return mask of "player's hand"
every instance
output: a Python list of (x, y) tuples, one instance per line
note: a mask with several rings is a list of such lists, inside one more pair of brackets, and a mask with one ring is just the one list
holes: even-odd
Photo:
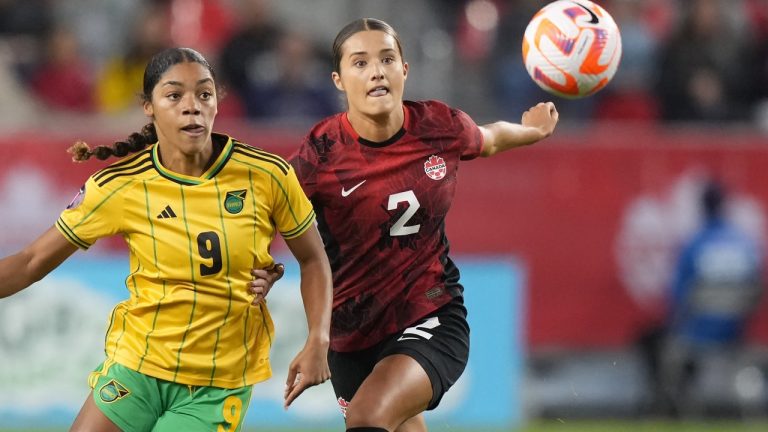
[(540, 102), (523, 113), (521, 123), (523, 126), (537, 128), (542, 134), (541, 139), (551, 136), (559, 119), (559, 115), (553, 102)]
[(261, 304), (265, 299), (273, 284), (281, 278), (284, 274), (285, 269), (283, 263), (278, 263), (267, 269), (252, 269), (251, 274), (253, 278), (247, 285), (248, 292), (255, 296), (252, 301), (253, 306)]
[(312, 386), (320, 384), (330, 379), (331, 375), (327, 360), (328, 350), (328, 343), (315, 343), (308, 341), (291, 363), (288, 372), (284, 395), (284, 408), (287, 409), (296, 398), (302, 394), (304, 390)]

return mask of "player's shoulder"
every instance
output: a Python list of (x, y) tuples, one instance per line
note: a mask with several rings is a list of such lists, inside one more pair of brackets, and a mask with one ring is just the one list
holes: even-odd
[(422, 100), (420, 101), (404, 101), (404, 105), (408, 111), (408, 124), (409, 128), (412, 132), (417, 133), (435, 129), (456, 132), (465, 129), (466, 125), (474, 122), (466, 113), (439, 100)]
[(127, 181), (144, 178), (155, 174), (152, 152), (154, 145), (150, 145), (144, 149), (121, 158), (111, 163), (106, 167), (97, 171), (90, 176), (89, 180), (100, 188), (106, 187), (109, 188), (118, 186), (123, 184)]
[(449, 105), (442, 101), (433, 99), (429, 99), (425, 100), (417, 100), (419, 101), (404, 100), (403, 102), (406, 107), (415, 111), (421, 111), (425, 112), (434, 111), (439, 111), (448, 112), (452, 109)]
[(344, 139), (343, 136), (352, 136), (351, 129), (344, 117), (346, 113), (342, 112), (327, 117), (314, 124), (304, 136), (297, 153), (291, 158), (292, 162), (298, 154), (326, 154), (331, 152), (336, 148), (335, 144)]
[(248, 166), (264, 169), (270, 172), (278, 171), (285, 175), (289, 172), (290, 166), (284, 158), (277, 154), (265, 150), (255, 145), (249, 144), (234, 138), (230, 138), (232, 143), (232, 158)]
[(449, 121), (453, 121), (457, 116), (466, 116), (468, 115), (458, 108), (453, 107), (442, 101), (436, 100), (431, 100), (409, 101), (407, 100), (403, 102), (405, 106), (415, 118), (422, 118), (426, 117), (433, 118), (444, 118)]

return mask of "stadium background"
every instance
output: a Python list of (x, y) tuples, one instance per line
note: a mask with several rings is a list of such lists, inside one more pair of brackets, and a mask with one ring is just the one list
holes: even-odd
[[(209, 57), (228, 91), (215, 129), (287, 157), (310, 125), (324, 113), (342, 108), (329, 80), (328, 50), (338, 28), (355, 17), (372, 16), (387, 20), (400, 32), (410, 70), (405, 97), (441, 99), (466, 111), (480, 124), (500, 118), (518, 121), (522, 110), (539, 100), (555, 100), (562, 115), (556, 135), (541, 145), (462, 165), (458, 192), (447, 226), (452, 251), (462, 263), (473, 328), (473, 352), (468, 371), (448, 402), (431, 414), (433, 430), (505, 430), (526, 426), (541, 430), (758, 430), (768, 414), (768, 305), (762, 303), (749, 331), (749, 341), (737, 369), (717, 373), (727, 378), (728, 387), (702, 387), (701, 397), (728, 410), (719, 416), (668, 424), (646, 412), (649, 394), (645, 366), (636, 346), (640, 334), (660, 321), (676, 249), (696, 225), (696, 192), (701, 178), (717, 175), (733, 190), (737, 221), (761, 240), (765, 240), (768, 193), (763, 171), (768, 162), (768, 4), (763, 0), (621, 0), (599, 1), (615, 18), (623, 33), (624, 57), (612, 84), (588, 100), (567, 101), (544, 95), (529, 79), (519, 57), (520, 39), (527, 19), (545, 2), (525, 0), (304, 0), (69, 0), (65, 2), (12, 0), (0, 2), (0, 86), (6, 99), (0, 106), (0, 253), (12, 253), (50, 225), (99, 162), (72, 164), (64, 151), (75, 139), (107, 144), (143, 126), (132, 64), (143, 70), (144, 53), (170, 44), (196, 47)], [(106, 310), (122, 296), (123, 252), (119, 239), (108, 239), (24, 293), (0, 302), (0, 428), (59, 427), (68, 423), (85, 395), (84, 374), (98, 362)], [(279, 321), (274, 379), (258, 387), (246, 424), (253, 430), (272, 430), (292, 426), (341, 428), (329, 388), (317, 388), (286, 414), (277, 408), (284, 368), (303, 331), (292, 319), (300, 305), (290, 264), (288, 278), (269, 296)], [(709, 39), (684, 31), (697, 4), (719, 6)], [(665, 53), (679, 53), (681, 58), (711, 51), (714, 66), (687, 68), (666, 59)], [(227, 51), (247, 59), (244, 79)], [(688, 98), (683, 90), (703, 93)]]

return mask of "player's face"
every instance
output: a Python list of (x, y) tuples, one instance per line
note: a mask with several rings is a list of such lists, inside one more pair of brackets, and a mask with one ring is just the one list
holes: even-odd
[(162, 75), (152, 92), (152, 100), (144, 104), (145, 114), (153, 118), (160, 142), (165, 146), (173, 147), (188, 157), (200, 153), (211, 147), (211, 133), (217, 110), (217, 101), (215, 84), (209, 70), (201, 64), (194, 62), (183, 62), (172, 66)]
[(407, 77), (408, 64), (404, 62), (395, 40), (392, 36), (381, 31), (361, 31), (348, 38), (343, 44), (341, 49), (342, 55), (338, 73), (334, 72), (332, 78), (337, 88), (345, 92), (350, 112), (356, 112), (371, 117), (387, 116), (396, 110), (401, 110), (403, 98), (404, 85)]

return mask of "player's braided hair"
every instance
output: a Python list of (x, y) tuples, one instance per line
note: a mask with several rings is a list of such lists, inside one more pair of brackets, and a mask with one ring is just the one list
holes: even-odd
[(122, 141), (117, 141), (111, 146), (98, 146), (92, 149), (83, 141), (78, 141), (67, 150), (72, 155), (73, 161), (80, 162), (84, 161), (93, 156), (100, 160), (105, 160), (112, 156), (123, 157), (130, 153), (137, 152), (158, 141), (157, 134), (153, 123), (149, 123), (142, 128), (141, 132), (134, 132), (126, 139)]
[[(78, 141), (67, 150), (72, 154), (73, 160), (77, 162), (84, 161), (93, 156), (103, 161), (111, 156), (123, 157), (131, 153), (137, 152), (158, 141), (158, 137), (153, 123), (149, 123), (143, 127), (141, 131), (132, 133), (128, 138), (122, 141), (117, 141), (111, 146), (98, 146), (92, 150), (84, 141)], [(159, 81), (161, 76), (171, 67), (177, 64), (185, 62), (194, 62), (206, 67), (215, 80), (215, 74), (207, 60), (198, 52), (190, 48), (176, 47), (166, 49), (154, 55), (145, 68), (143, 80), (143, 92), (141, 96), (144, 102), (152, 102), (152, 91)]]

